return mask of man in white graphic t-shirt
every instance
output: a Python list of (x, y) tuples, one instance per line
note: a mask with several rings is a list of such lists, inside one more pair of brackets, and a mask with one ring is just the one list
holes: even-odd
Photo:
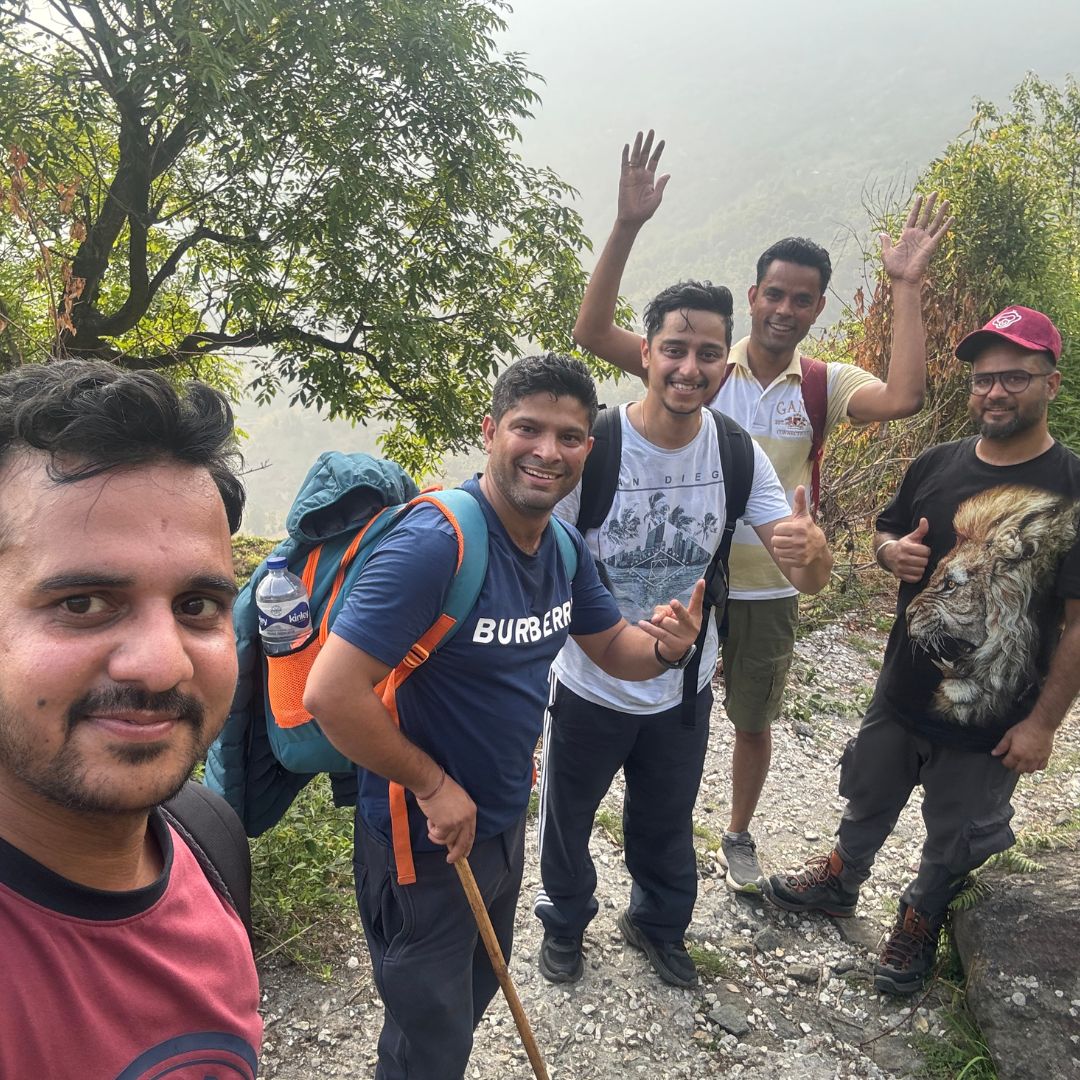
[[(710, 618), (688, 710), (684, 708), (684, 662), (648, 684), (636, 685), (607, 675), (570, 641), (553, 664), (553, 698), (545, 723), (540, 818), (542, 890), (534, 908), (545, 927), (539, 969), (552, 982), (570, 982), (582, 977), (582, 933), (598, 909), (588, 844), (595, 812), (620, 766), (625, 773), (624, 832), (626, 862), (634, 881), (629, 905), (618, 923), (628, 942), (644, 951), (659, 975), (672, 985), (693, 986), (697, 977), (683, 940), (697, 894), (691, 815), (704, 763), (717, 650), (716, 622)], [(622, 451), (610, 462), (618, 474), (611, 503), (598, 527), (582, 527), (588, 547), (605, 572), (622, 614), (628, 618), (647, 617), (670, 597), (685, 598), (713, 560), (726, 522), (728, 492), (743, 482), (744, 518), (793, 587), (814, 593), (826, 583), (833, 562), (823, 534), (809, 515), (804, 487), (797, 490), (793, 514), (767, 456), (735, 425), (702, 407), (714, 396), (728, 360), (733, 299), (726, 288), (689, 282), (665, 291), (648, 307), (640, 360), (649, 380), (645, 399), (619, 409), (617, 437)], [(746, 440), (746, 457), (729, 459), (754, 472), (746, 495), (744, 477), (725, 476), (717, 426)], [(582, 498), (581, 484), (556, 507), (561, 517), (577, 522)]]
[[(885, 382), (854, 364), (824, 362), (801, 355), (798, 348), (824, 307), (832, 269), (828, 252), (812, 241), (792, 236), (773, 245), (758, 259), (755, 284), (749, 288), (751, 334), (731, 347), (717, 394), (707, 402), (745, 427), (772, 462), (790, 501), (799, 485), (810, 485), (816, 499), (817, 466), (826, 436), (844, 420), (859, 424), (911, 416), (923, 406), (926, 371), (925, 335), (920, 296), (930, 260), (949, 226), (948, 203), (917, 197), (898, 242), (882, 235), (882, 264), (891, 286), (892, 350)], [(727, 885), (739, 892), (761, 892), (765, 881), (750, 828), (771, 762), (771, 725), (778, 718), (796, 636), (798, 608), (796, 592), (779, 572), (751, 529), (740, 524), (732, 542), (729, 635), (723, 647), (726, 712), (735, 729), (730, 822), (721, 847), (728, 866)], [(574, 330), (575, 340), (599, 357), (640, 376), (641, 337), (613, 325), (622, 274), (638, 232), (659, 207), (668, 177), (655, 175), (664, 144), (639, 133), (633, 147), (624, 146), (616, 222), (590, 280)]]

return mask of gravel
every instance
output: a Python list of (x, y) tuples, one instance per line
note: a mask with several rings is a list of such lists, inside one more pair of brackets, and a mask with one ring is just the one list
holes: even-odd
[[(661, 1080), (713, 1076), (834, 1080), (841, 1077), (912, 1077), (921, 1064), (919, 1040), (945, 1035), (948, 990), (936, 987), (905, 1002), (879, 995), (872, 987), (871, 965), (881, 937), (892, 921), (897, 897), (917, 863), (922, 834), (918, 794), (910, 801), (863, 891), (857, 918), (843, 920), (781, 912), (759, 899), (736, 896), (726, 888), (717, 850), (726, 821), (732, 732), (718, 702), (695, 820), (700, 875), (698, 900), (688, 939), (703, 975), (697, 990), (678, 990), (659, 981), (640, 952), (625, 943), (615, 924), (631, 887), (619, 848), (602, 829), (595, 829), (591, 846), (599, 877), (600, 912), (585, 935), (585, 977), (574, 986), (550, 986), (536, 969), (542, 929), (530, 910), (538, 882), (535, 824), (531, 822), (511, 973), (553, 1080)], [(810, 855), (826, 853), (844, 803), (836, 794), (838, 758), (868, 699), (885, 642), (868, 615), (807, 634), (799, 644), (783, 721), (774, 730), (774, 762), (753, 830), (767, 873), (794, 867)], [(262, 1074), (271, 1080), (373, 1076), (381, 1010), (359, 930), (329, 937), (324, 952), (333, 974), (326, 983), (274, 956), (262, 965), (266, 1027)], [(1058, 738), (1059, 769), (1052, 777), (1024, 778), (1018, 790), (1015, 828), (1068, 820), (1080, 775), (1080, 739), (1073, 721)], [(467, 1076), (472, 1080), (526, 1080), (533, 1076), (508, 1008), (500, 996), (479, 1026)], [(617, 814), (621, 805), (621, 780), (617, 780), (604, 805)]]

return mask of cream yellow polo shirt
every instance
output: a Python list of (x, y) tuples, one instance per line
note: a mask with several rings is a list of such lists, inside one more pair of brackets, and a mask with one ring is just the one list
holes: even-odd
[[(731, 347), (728, 363), (733, 369), (710, 405), (742, 425), (765, 452), (775, 468), (790, 505), (797, 485), (811, 486), (812, 466), (809, 456), (812, 445), (812, 430), (802, 397), (800, 353), (796, 352), (790, 366), (764, 389), (750, 371), (747, 354), (748, 337)], [(796, 595), (796, 591), (783, 576), (751, 527), (740, 519), (734, 534), (730, 557), (731, 597), (739, 599), (767, 599)], [(856, 365), (833, 362), (828, 364), (825, 437), (840, 423), (846, 420), (849, 401), (857, 389), (874, 381), (874, 376)]]

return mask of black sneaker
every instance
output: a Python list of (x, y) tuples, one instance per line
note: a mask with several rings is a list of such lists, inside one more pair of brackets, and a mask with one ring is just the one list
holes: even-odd
[(908, 995), (921, 991), (934, 968), (941, 920), (932, 920), (901, 901), (896, 921), (886, 941), (874, 970), (874, 982), (876, 990), (893, 995)]
[(858, 889), (849, 890), (842, 885), (839, 876), (843, 869), (843, 863), (838, 853), (834, 850), (827, 856), (819, 856), (809, 860), (803, 870), (791, 874), (773, 875), (769, 880), (768, 895), (773, 904), (783, 909), (798, 912), (818, 912), (837, 917), (848, 917), (854, 914), (859, 896)]
[(618, 917), (617, 924), (627, 942), (646, 953), (651, 965), (664, 982), (683, 988), (692, 988), (698, 985), (697, 970), (682, 941), (674, 942), (657, 941), (648, 937), (630, 918), (627, 910)]
[(584, 971), (582, 947), (582, 937), (557, 936), (545, 931), (539, 955), (539, 967), (541, 974), (551, 983), (572, 983), (581, 979)]

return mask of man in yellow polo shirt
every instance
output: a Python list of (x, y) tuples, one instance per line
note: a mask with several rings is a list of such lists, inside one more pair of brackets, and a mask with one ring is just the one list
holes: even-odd
[[(882, 234), (882, 262), (891, 282), (893, 345), (886, 382), (852, 364), (820, 362), (801, 355), (798, 348), (824, 307), (832, 267), (827, 251), (807, 239), (790, 237), (773, 245), (758, 259), (756, 279), (749, 292), (751, 334), (730, 347), (727, 374), (711, 404), (746, 428), (770, 458), (790, 501), (799, 485), (817, 489), (815, 461), (825, 437), (842, 421), (862, 424), (914, 415), (923, 406), (926, 372), (925, 333), (920, 296), (929, 262), (950, 224), (948, 203), (917, 197), (898, 242)], [(764, 879), (750, 827), (771, 762), (771, 726), (778, 716), (793, 652), (798, 615), (797, 597), (751, 529), (740, 521), (732, 543), (728, 636), (722, 647), (727, 713), (735, 728), (730, 822), (722, 844), (729, 888), (744, 892), (762, 892)], [(591, 277), (574, 330), (575, 341), (601, 358), (631, 373), (641, 376), (641, 336), (614, 326), (614, 314), (623, 272), (638, 232), (659, 207), (668, 176), (655, 177), (664, 142), (655, 145), (652, 131), (624, 147), (616, 222)]]

